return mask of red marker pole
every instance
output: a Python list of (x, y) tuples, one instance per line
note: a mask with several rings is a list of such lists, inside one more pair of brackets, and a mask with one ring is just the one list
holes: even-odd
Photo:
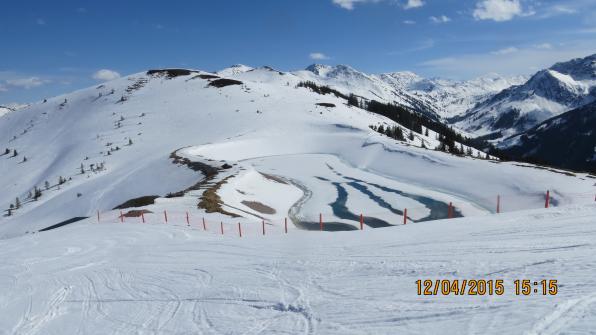
[(205, 218), (203, 216), (202, 220), (204, 231), (208, 230), (207, 229)]
[(407, 208), (404, 209), (403, 218), (403, 224), (406, 225), (407, 223)]
[(100, 214), (98, 210), (97, 213), (97, 222), (100, 223)]
[(263, 219), (262, 222), (262, 234), (265, 235), (265, 223)]
[(363, 230), (364, 219), (363, 218), (363, 214), (360, 214), (360, 230)]
[(550, 194), (549, 190), (547, 190), (545, 198), (545, 208), (549, 208), (550, 198)]
[(448, 212), (448, 217), (449, 219), (452, 218), (452, 202), (449, 203)]
[(220, 222), (221, 234), (224, 235), (224, 233), (223, 222)]
[(190, 226), (189, 214), (190, 213), (186, 212), (186, 218), (187, 226)]
[(240, 222), (238, 222), (238, 230), (240, 239), (242, 237), (242, 233), (241, 226)]
[(500, 195), (498, 195), (497, 198), (497, 202), (496, 213), (500, 213)]
[(122, 224), (124, 221), (124, 217), (122, 212), (120, 209), (120, 220)]
[(141, 212), (141, 215), (142, 223), (145, 223), (144, 212)]
[(164, 210), (164, 215), (165, 223), (168, 223), (168, 219), (166, 210)]
[(284, 221), (285, 232), (286, 234), (288, 233), (287, 218), (285, 218)]
[(320, 229), (322, 232), (324, 228), (322, 216), (322, 213), (320, 213)]

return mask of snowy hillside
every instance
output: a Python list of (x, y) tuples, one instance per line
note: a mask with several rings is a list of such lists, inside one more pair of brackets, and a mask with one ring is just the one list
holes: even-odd
[(17, 110), (25, 108), (29, 105), (25, 104), (18, 104), (14, 103), (12, 104), (8, 104), (5, 106), (0, 106), (0, 117), (1, 117), (11, 112), (17, 111)]
[(369, 99), (398, 103), (435, 118), (449, 118), (462, 114), (474, 105), (511, 86), (524, 83), (528, 78), (521, 76), (507, 78), (492, 74), (466, 81), (457, 81), (437, 78), (427, 79), (409, 71), (388, 73), (376, 75), (363, 73), (345, 65), (331, 66), (319, 64), (313, 64), (304, 71), (296, 71), (295, 74), (308, 80), (323, 83), (346, 93), (353, 93)]
[[(0, 268), (0, 333), (13, 334), (239, 334), (439, 334), (443, 333), (514, 334), (591, 334), (596, 323), (596, 268), (594, 262), (596, 231), (596, 205), (586, 205), (412, 224), (396, 227), (351, 232), (317, 233), (294, 231), (284, 235), (279, 226), (270, 228), (266, 237), (246, 226), (243, 237), (239, 239), (235, 225), (226, 224), (224, 237), (212, 225), (204, 232), (197, 221), (189, 227), (180, 224), (94, 223), (90, 220), (47, 232), (0, 241), (0, 253), (4, 256)], [(504, 293), (500, 295), (418, 295), (416, 281), (427, 279), (466, 279), (503, 280)], [(527, 296), (515, 294), (514, 280), (557, 280), (557, 295), (542, 295), (542, 289)]]
[(225, 220), (238, 215), (247, 220), (278, 220), (289, 216), (293, 228), (318, 229), (319, 214), (324, 214), (328, 230), (356, 229), (361, 212), (366, 218), (365, 223), (373, 227), (387, 226), (401, 222), (404, 208), (410, 208), (408, 219), (417, 222), (447, 217), (449, 202), (454, 204), (453, 214), (467, 216), (494, 212), (496, 194), (502, 194), (509, 210), (542, 207), (546, 189), (552, 190), (553, 204), (573, 204), (587, 199), (575, 197), (577, 193), (593, 192), (593, 182), (584, 174), (570, 175), (513, 163), (503, 163), (468, 157), (460, 157), (419, 147), (436, 148), (438, 135), (431, 130), (413, 134), (402, 143), (370, 130), (371, 125), (398, 126), (388, 119), (347, 104), (345, 99), (331, 94), (323, 95), (297, 85), (304, 77), (264, 67), (255, 69), (223, 70), (230, 76), (224, 78), (212, 73), (179, 69), (152, 71), (136, 74), (47, 100), (0, 119), (0, 142), (6, 149), (0, 159), (1, 185), (0, 203), (6, 216), (0, 218), (0, 236), (15, 236), (78, 217), (94, 216), (97, 211), (105, 212), (117, 207), (141, 207), (149, 211), (194, 211), (210, 219)]
[(511, 87), (475, 106), (464, 115), (453, 120), (456, 126), (477, 135), (485, 135), (494, 134), (489, 138), (498, 140), (528, 129), (547, 119), (596, 100), (596, 55), (592, 55), (585, 58), (555, 64), (551, 68), (537, 72), (525, 84)]

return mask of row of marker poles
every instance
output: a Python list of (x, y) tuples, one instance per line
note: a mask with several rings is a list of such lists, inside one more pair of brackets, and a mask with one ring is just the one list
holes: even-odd
[[(547, 189), (545, 197), (545, 208), (549, 208), (550, 204), (550, 191)], [(453, 205), (450, 201), (448, 208), (448, 218), (453, 218)], [(496, 213), (501, 213), (500, 199), (500, 195), (497, 195)], [(323, 231), (324, 229), (324, 224), (323, 220), (322, 213), (320, 213), (319, 218), (320, 230)], [(403, 224), (407, 224), (407, 209), (405, 207), (403, 217)], [(364, 222), (364, 218), (362, 214), (360, 214), (360, 230), (363, 230)], [(120, 209), (119, 216), (120, 222), (124, 224), (124, 215)], [(168, 218), (166, 209), (163, 211), (164, 219), (165, 223), (168, 223)], [(190, 213), (186, 212), (186, 220), (187, 226), (190, 226), (190, 221), (189, 214)], [(287, 222), (287, 218), (285, 218), (284, 223), (284, 228), (286, 235), (288, 231)], [(203, 217), (202, 221), (204, 230), (207, 230), (207, 225), (205, 220)], [(262, 224), (262, 232), (265, 236), (265, 223), (263, 219)], [(141, 211), (141, 217), (142, 223), (145, 223), (144, 213)], [(98, 223), (101, 221), (100, 214), (97, 210), (97, 219)], [(223, 225), (223, 221), (221, 224), (221, 233), (224, 234)], [(596, 194), (594, 200), (596, 203)]]

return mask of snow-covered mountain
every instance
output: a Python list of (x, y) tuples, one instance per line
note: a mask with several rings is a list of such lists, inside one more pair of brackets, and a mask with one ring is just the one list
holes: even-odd
[(435, 107), (418, 98), (399, 85), (393, 85), (394, 83), (390, 81), (386, 81), (383, 76), (364, 73), (346, 65), (331, 66), (318, 64), (314, 64), (301, 71), (294, 71), (293, 74), (305, 80), (311, 81), (332, 87), (345, 94), (352, 93), (367, 99), (393, 103), (407, 107), (434, 119), (439, 119), (441, 116), (438, 112)]
[(523, 158), (555, 166), (576, 170), (589, 171), (596, 174), (596, 101), (544, 121), (524, 132), (505, 139), (500, 145), (505, 153), (515, 158)]
[(533, 75), (525, 84), (510, 87), (471, 108), (466, 114), (452, 119), (455, 125), (474, 134), (487, 136), (495, 141), (526, 130), (547, 119), (596, 100), (596, 54), (584, 58), (558, 63), (548, 69), (542, 70)]
[[(128, 76), (93, 87), (51, 98), (0, 118), (0, 172), (0, 205), (7, 216), (0, 218), (0, 236), (14, 236), (66, 220), (124, 207), (134, 206), (156, 213), (164, 210), (195, 211), (211, 220), (229, 220), (231, 216), (271, 221), (289, 216), (296, 227), (312, 229), (322, 212), (329, 221), (328, 229), (354, 229), (358, 224), (358, 212), (372, 213), (366, 223), (376, 227), (402, 222), (402, 209), (409, 206), (408, 219), (413, 222), (446, 216), (448, 202), (456, 204), (458, 215), (468, 216), (494, 211), (494, 197), (486, 194), (517, 194), (520, 188), (525, 192), (510, 208), (535, 208), (542, 203), (545, 187), (557, 191), (558, 204), (575, 203), (576, 199), (565, 195), (572, 190), (591, 190), (592, 184), (580, 175), (573, 177), (514, 164), (451, 155), (421, 147), (436, 148), (438, 133), (424, 129), (401, 142), (372, 131), (370, 125), (399, 126), (406, 135), (410, 132), (387, 118), (350, 105), (340, 96), (318, 93), (297, 84), (309, 78), (327, 82), (350, 77), (361, 82), (375, 82), (346, 68), (328, 71), (325, 79), (310, 71), (297, 73), (282, 72), (266, 67), (252, 69), (237, 66), (222, 71), (227, 76), (195, 70), (177, 69), (153, 70)], [(480, 153), (470, 147), (474, 157)]]
[(526, 82), (527, 78), (522, 76), (507, 78), (492, 74), (466, 81), (458, 81), (436, 78), (427, 79), (409, 71), (386, 73), (377, 75), (364, 73), (345, 65), (331, 66), (319, 64), (313, 64), (304, 71), (296, 71), (295, 74), (309, 80), (320, 82), (344, 92), (350, 92), (369, 99), (397, 103), (434, 118), (448, 118), (462, 114), (476, 104), (508, 87)]
[(417, 96), (428, 101), (434, 105), (436, 110), (445, 118), (455, 117), (464, 113), (475, 105), (491, 97), (501, 91), (512, 86), (524, 83), (528, 78), (524, 76), (504, 77), (494, 73), (466, 81), (457, 81), (438, 78), (428, 79), (424, 79), (411, 83), (407, 88), (409, 92), (413, 93)]

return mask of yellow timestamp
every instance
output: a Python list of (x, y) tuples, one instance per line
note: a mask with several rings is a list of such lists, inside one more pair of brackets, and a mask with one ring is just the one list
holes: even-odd
[[(474, 296), (495, 295), (499, 296), (505, 294), (505, 281), (502, 279), (492, 279), (488, 280), (480, 279), (437, 279), (433, 280), (429, 279), (423, 280), (416, 280), (417, 294), (422, 296), (441, 295), (447, 296), (450, 295), (465, 295)], [(546, 280), (534, 281), (527, 279), (518, 279), (513, 281), (515, 295), (526, 296), (534, 294), (548, 295), (553, 296), (558, 293), (558, 285), (557, 280)]]

